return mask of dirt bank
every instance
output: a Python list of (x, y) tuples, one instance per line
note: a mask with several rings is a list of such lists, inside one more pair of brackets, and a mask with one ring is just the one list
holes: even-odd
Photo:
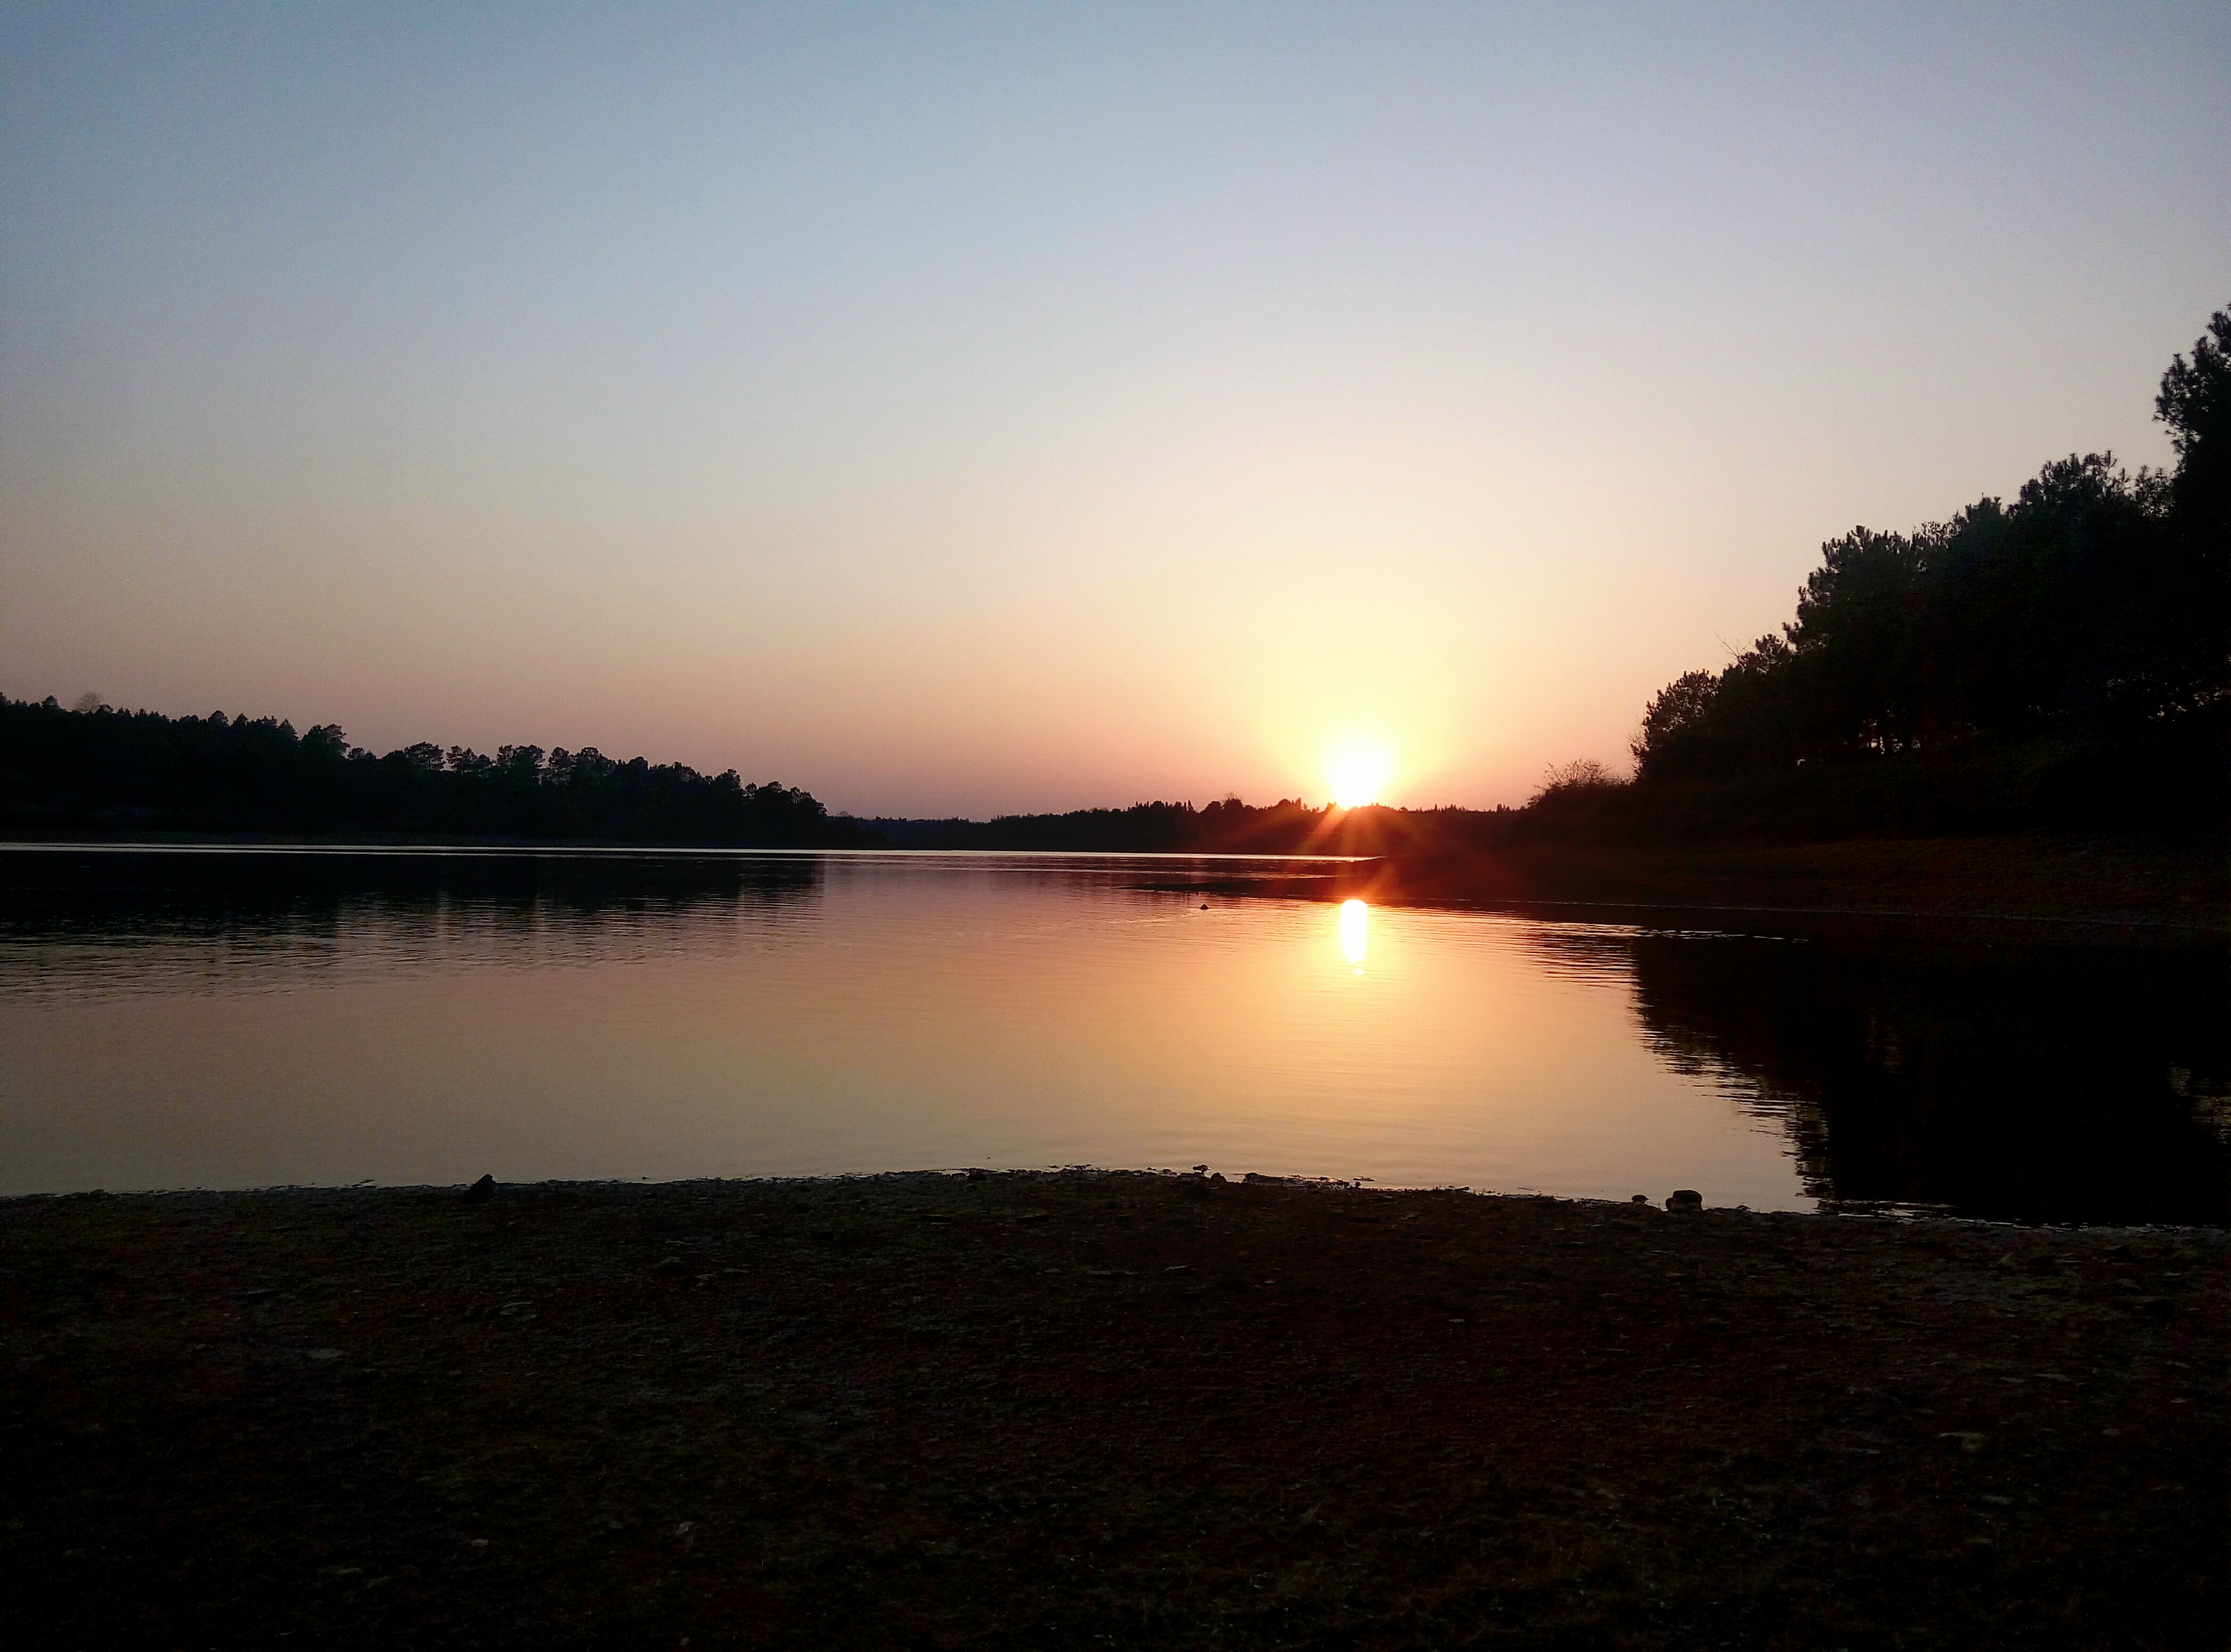
[(46, 1646), (1210, 1647), (2217, 1647), (2227, 1616), (2226, 1237), (2212, 1231), (2030, 1229), (1078, 1174), (824, 1182), (510, 1187), (481, 1205), (428, 1189), (79, 1197), (0, 1203), (0, 1331), (7, 1344), (5, 1585), (20, 1643)]

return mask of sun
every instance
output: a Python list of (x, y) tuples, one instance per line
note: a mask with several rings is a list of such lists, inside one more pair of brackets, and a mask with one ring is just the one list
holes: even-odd
[(1384, 747), (1367, 742), (1352, 742), (1335, 748), (1327, 758), (1326, 772), (1335, 801), (1342, 808), (1354, 808), (1376, 802), (1388, 779), (1391, 769), (1391, 756)]

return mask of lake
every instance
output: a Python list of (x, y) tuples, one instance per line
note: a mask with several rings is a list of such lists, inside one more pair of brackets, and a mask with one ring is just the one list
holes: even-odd
[(1872, 1202), (2028, 1220), (2223, 1221), (2227, 1207), (2225, 973), (2220, 956), (1851, 940), (1775, 929), (1770, 919), (1574, 922), (1574, 911), (1431, 909), (1309, 897), (1342, 869), (1332, 863), (1119, 856), (87, 849), (14, 845), (0, 854), (0, 1192), (202, 1187), (793, 1176), (912, 1169), (1083, 1164), (1325, 1177), (1620, 1199), (1694, 1187), (1711, 1203), (1788, 1209)]

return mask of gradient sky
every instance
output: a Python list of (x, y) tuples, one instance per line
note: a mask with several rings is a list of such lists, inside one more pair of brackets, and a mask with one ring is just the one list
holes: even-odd
[(2165, 462), (2151, 400), (2162, 368), (2231, 297), (2231, 7), (796, 6), (94, 6), (0, 5), (0, 692), (341, 722), (359, 742), (582, 745), (782, 779), (857, 813), (972, 813), (1222, 795), (1323, 797), (1326, 749), (1358, 735), (1393, 748), (1392, 801), (1519, 801), (1550, 761), (1620, 759), (1651, 692), (1780, 623), (1826, 537), (1936, 519), (2077, 449)]

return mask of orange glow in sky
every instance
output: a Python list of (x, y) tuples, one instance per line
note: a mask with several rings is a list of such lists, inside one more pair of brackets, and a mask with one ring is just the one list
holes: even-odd
[(1326, 773), (1334, 800), (1343, 809), (1361, 807), (1378, 801), (1392, 773), (1391, 755), (1384, 747), (1369, 742), (1353, 742), (1336, 748), (1327, 758)]

